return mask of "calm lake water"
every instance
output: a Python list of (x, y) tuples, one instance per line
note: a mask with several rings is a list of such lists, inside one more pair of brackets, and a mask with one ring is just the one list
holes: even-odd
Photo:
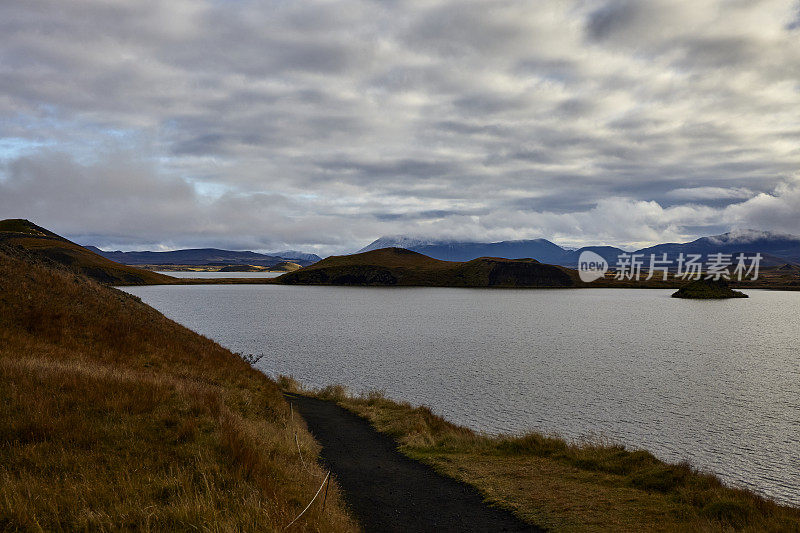
[(205, 272), (183, 271), (156, 271), (159, 273), (179, 278), (198, 278), (207, 279), (230, 278), (274, 278), (283, 274), (285, 272)]
[(598, 436), (649, 450), (667, 461), (687, 460), (695, 466), (716, 473), (731, 484), (745, 486), (783, 502), (800, 503), (800, 292), (749, 291), (750, 299), (707, 302), (670, 299), (670, 291), (605, 289), (559, 290), (304, 287), (236, 285), (130, 287), (126, 289), (175, 320), (239, 352), (267, 354), (257, 365), (269, 375), (288, 374), (313, 387), (341, 382), (352, 390), (383, 389), (390, 397), (426, 404), (452, 421), (488, 432), (550, 431), (571, 438)]

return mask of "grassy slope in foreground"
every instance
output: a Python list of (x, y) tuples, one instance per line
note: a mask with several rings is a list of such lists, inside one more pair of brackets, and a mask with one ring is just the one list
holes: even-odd
[[(553, 531), (789, 531), (800, 532), (800, 509), (781, 506), (746, 491), (727, 487), (714, 476), (697, 472), (685, 464), (666, 464), (644, 450), (628, 450), (621, 446), (602, 443), (569, 443), (559, 438), (532, 433), (521, 436), (486, 436), (453, 424), (433, 414), (430, 409), (392, 401), (375, 392), (356, 397), (348, 396), (342, 386), (332, 386), (315, 393), (319, 397), (333, 401), (370, 421), (377, 430), (393, 437), (404, 454), (433, 466), (439, 472), (475, 486), (484, 494), (487, 500), (513, 511), (522, 519)], [(300, 390), (292, 378), (281, 378), (280, 383), (287, 390)]]
[[(304, 508), (315, 493), (325, 473), (314, 463), (319, 448), (309, 433), (290, 418), (289, 408), (274, 383), (231, 352), (177, 324), (123, 292), (102, 285), (20, 249), (0, 244), (0, 530), (158, 530), (279, 531)], [(340, 495), (332, 483), (324, 515), (317, 502), (292, 530), (323, 531), (351, 531), (357, 528), (344, 512)], [(295, 433), (305, 456), (305, 464), (298, 454)]]
[(174, 282), (174, 278), (134, 267), (126, 266), (107, 259), (52, 232), (23, 219), (8, 219), (0, 221), (0, 243), (20, 247), (39, 256), (50, 259), (67, 267), (72, 270), (104, 283), (118, 285), (142, 285)]
[(480, 258), (463, 263), (437, 260), (418, 253), (400, 248), (386, 248), (347, 256), (335, 256), (324, 259), (312, 265), (284, 275), (277, 279), (279, 283), (295, 284), (351, 285), (447, 286), (452, 287), (570, 287), (576, 284), (575, 272), (562, 267), (543, 264), (531, 259)]

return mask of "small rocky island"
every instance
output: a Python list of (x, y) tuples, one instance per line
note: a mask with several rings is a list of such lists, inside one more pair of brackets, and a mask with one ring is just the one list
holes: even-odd
[(739, 298), (748, 298), (748, 296), (742, 292), (731, 289), (727, 281), (723, 279), (717, 280), (712, 280), (700, 279), (692, 282), (681, 288), (672, 295), (673, 298), (700, 299), (716, 299)]

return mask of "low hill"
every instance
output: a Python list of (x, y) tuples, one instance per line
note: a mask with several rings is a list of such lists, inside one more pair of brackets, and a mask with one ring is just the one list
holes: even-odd
[(284, 261), (270, 267), (265, 267), (254, 265), (230, 265), (219, 268), (216, 272), (224, 273), (229, 272), (290, 272), (302, 268), (301, 265), (294, 262)]
[(292, 272), (298, 270), (303, 267), (301, 265), (295, 262), (291, 261), (285, 261), (278, 264), (271, 268), (272, 271), (279, 271)]
[(401, 248), (386, 248), (347, 256), (335, 256), (327, 258), (313, 265), (282, 276), (276, 281), (287, 284), (418, 286), (483, 287), (571, 287), (576, 285), (576, 273), (561, 267), (543, 264), (531, 259), (508, 259), (484, 257), (465, 262), (453, 262), (437, 260), (419, 253)]
[(725, 279), (715, 280), (702, 279), (693, 281), (682, 287), (672, 295), (673, 298), (692, 299), (719, 299), (742, 298), (748, 298), (748, 295), (740, 291), (732, 290)]
[(261, 267), (253, 265), (231, 265), (223, 267), (216, 271), (222, 273), (229, 272), (259, 272), (268, 271), (267, 267)]
[(31, 222), (23, 219), (10, 219), (0, 221), (0, 244), (20, 247), (29, 252), (63, 265), (76, 272), (83, 274), (100, 282), (115, 285), (137, 285), (167, 283), (174, 281), (170, 276), (160, 274), (120, 264), (99, 255)]
[[(0, 243), (0, 531), (282, 531), (303, 509), (319, 488), (325, 473), (316, 462), (319, 447), (284, 400), (275, 383), (230, 351), (170, 320), (132, 296), (99, 283), (23, 248)], [(323, 513), (319, 499), (293, 527), (293, 531), (355, 531), (358, 527), (347, 517), (338, 488), (332, 482)], [(26, 224), (14, 230), (36, 231)]]
[(313, 254), (303, 254), (299, 252), (287, 252), (291, 256), (268, 255), (250, 251), (235, 251), (210, 248), (196, 249), (185, 249), (159, 252), (151, 251), (105, 251), (93, 246), (87, 246), (90, 250), (108, 259), (127, 265), (189, 265), (194, 266), (249, 265), (271, 267), (288, 260), (299, 263), (303, 266), (309, 265), (319, 260), (319, 257)]

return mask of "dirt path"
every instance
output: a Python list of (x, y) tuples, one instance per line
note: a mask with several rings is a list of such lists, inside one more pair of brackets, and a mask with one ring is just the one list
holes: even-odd
[(364, 528), (368, 532), (439, 532), (450, 531), (469, 532), (542, 531), (519, 520), (509, 512), (487, 506), (476, 489), (450, 478), (439, 475), (427, 466), (406, 457), (396, 450), (396, 444), (390, 438), (375, 431), (367, 422), (333, 403), (295, 395), (286, 397), (302, 415), (315, 438), (323, 446), (322, 457), (335, 476), (345, 495), (345, 499)]

